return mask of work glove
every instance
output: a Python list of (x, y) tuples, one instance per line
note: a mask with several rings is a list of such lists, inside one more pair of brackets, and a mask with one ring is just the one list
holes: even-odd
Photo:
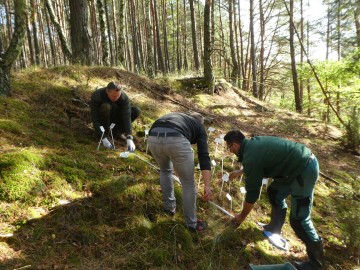
[(114, 147), (107, 138), (103, 138), (105, 139), (102, 139), (103, 146), (109, 149), (114, 149)]
[(134, 143), (133, 141), (133, 137), (130, 135), (128, 135), (127, 138), (127, 147), (128, 151), (133, 152), (134, 152), (136, 148)]

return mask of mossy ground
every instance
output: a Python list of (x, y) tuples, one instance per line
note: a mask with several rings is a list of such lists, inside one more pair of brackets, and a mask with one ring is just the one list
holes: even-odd
[[(258, 264), (272, 264), (306, 258), (305, 247), (295, 236), (287, 221), (284, 227), (284, 237), (289, 240), (291, 248), (289, 252), (283, 252), (274, 248), (264, 239), (256, 221), (268, 222), (270, 208), (264, 189), (261, 197), (247, 221), (236, 231), (227, 226), (229, 219), (210, 205), (198, 200), (198, 215), (209, 222), (209, 229), (201, 234), (190, 233), (184, 226), (181, 205), (181, 187), (176, 186), (175, 192), (178, 202), (177, 214), (173, 218), (162, 214), (161, 194), (157, 170), (132, 154), (129, 158), (120, 158), (119, 153), (125, 150), (125, 142), (116, 140), (117, 150), (112, 151), (101, 148), (97, 151), (97, 140), (94, 138), (87, 107), (74, 103), (74, 96), (88, 102), (93, 91), (117, 79), (112, 68), (95, 67), (91, 68), (71, 66), (48, 69), (33, 68), (14, 74), (12, 78), (13, 97), (0, 97), (0, 269), (13, 269), (27, 266), (31, 269), (247, 269), (249, 263)], [(293, 113), (274, 109), (267, 112), (259, 111), (255, 105), (247, 103), (230, 90), (221, 91), (219, 95), (204, 94), (194, 89), (183, 89), (177, 85), (172, 88), (171, 98), (183, 102), (207, 116), (206, 127), (212, 126), (217, 129), (209, 137), (211, 157), (217, 162), (213, 176), (214, 201), (229, 210), (230, 202), (222, 195), (227, 191), (233, 198), (232, 210), (240, 212), (243, 198), (238, 189), (244, 184), (238, 180), (231, 183), (225, 183), (221, 194), (221, 157), (225, 156), (223, 170), (230, 172), (235, 166), (232, 158), (221, 145), (216, 146), (214, 139), (232, 128), (239, 128), (247, 134), (277, 135), (308, 144), (319, 159), (322, 172), (336, 180), (340, 185), (320, 177), (315, 193), (313, 220), (319, 232), (324, 237), (327, 260), (327, 269), (356, 269), (359, 258), (359, 228), (350, 224), (359, 224), (359, 158), (343, 151), (327, 126), (313, 119), (300, 117)], [(171, 111), (184, 111), (183, 107), (156, 96), (145, 87), (140, 87), (143, 78), (121, 81), (128, 86), (127, 92), (135, 105), (141, 107), (142, 115), (133, 125), (137, 149), (136, 154), (155, 165), (154, 160), (146, 153), (146, 142), (144, 132), (158, 116)], [(171, 86), (171, 77), (161, 81)], [(199, 179), (200, 172), (196, 171), (195, 180)]]

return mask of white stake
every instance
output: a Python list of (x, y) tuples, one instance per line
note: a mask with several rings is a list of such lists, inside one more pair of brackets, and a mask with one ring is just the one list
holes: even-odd
[(103, 138), (103, 136), (105, 132), (105, 130), (103, 126), (100, 126), (100, 131), (101, 129), (102, 133), (97, 149), (98, 151), (100, 146), (100, 145)]
[(219, 143), (221, 143), (221, 138), (216, 138), (215, 141), (216, 146), (215, 149), (214, 156), (216, 156)]
[(227, 192), (226, 197), (230, 202), (230, 211), (232, 211), (232, 198), (230, 194), (228, 193)]
[(221, 140), (222, 147), (222, 151), (224, 151), (225, 141), (224, 140), (225, 134), (220, 134), (220, 137), (219, 137), (222, 141)]
[(110, 127), (110, 131), (112, 139), (114, 149), (115, 149), (115, 145), (112, 131), (115, 125), (115, 123), (111, 123)]
[(220, 194), (221, 195), (223, 188), (224, 182), (228, 182), (229, 178), (228, 174), (227, 173), (223, 175), (222, 178), (222, 183), (221, 187)]
[(214, 206), (227, 215), (233, 218), (234, 218), (234, 215), (229, 212), (223, 208), (211, 201), (208, 202)]
[(209, 127), (208, 130), (209, 131), (208, 136), (208, 142), (209, 140), (209, 139), (211, 132), (215, 131), (215, 128), (211, 127)]
[(268, 183), (268, 179), (267, 178), (263, 178), (262, 181), (262, 185), (261, 186), (259, 198), (261, 197), (261, 196), (263, 185), (266, 185), (266, 187)]
[[(123, 158), (128, 158), (130, 154), (134, 155), (134, 156), (143, 161), (149, 165), (157, 170), (159, 170), (161, 169), (151, 163), (145, 159), (131, 152), (120, 152), (119, 156)], [(172, 178), (181, 185), (180, 179), (177, 176), (173, 175), (172, 174)]]
[(245, 187), (240, 187), (240, 191), (243, 196), (243, 203), (244, 205), (246, 191)]
[(211, 160), (211, 163), (213, 167), (213, 171), (211, 176), (213, 177), (213, 176), (215, 172), (216, 164), (215, 160)]

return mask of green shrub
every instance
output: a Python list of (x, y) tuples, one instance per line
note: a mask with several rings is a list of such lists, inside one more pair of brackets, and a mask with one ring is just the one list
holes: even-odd
[(360, 111), (358, 110), (354, 107), (350, 116), (349, 119), (345, 125), (345, 133), (342, 139), (342, 142), (345, 148), (355, 152), (357, 152), (360, 146)]

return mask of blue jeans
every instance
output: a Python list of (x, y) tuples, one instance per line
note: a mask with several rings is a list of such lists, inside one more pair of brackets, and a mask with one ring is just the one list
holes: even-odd
[(183, 211), (185, 218), (186, 226), (195, 227), (197, 222), (196, 209), (196, 191), (194, 179), (194, 154), (190, 142), (184, 137), (163, 137), (149, 136), (148, 141), (148, 145), (152, 155), (160, 167), (160, 183), (162, 191), (163, 205), (165, 210), (173, 210), (176, 206), (176, 199), (174, 195), (174, 183), (172, 178), (173, 170), (174, 168), (180, 179), (182, 187), (182, 197)]

